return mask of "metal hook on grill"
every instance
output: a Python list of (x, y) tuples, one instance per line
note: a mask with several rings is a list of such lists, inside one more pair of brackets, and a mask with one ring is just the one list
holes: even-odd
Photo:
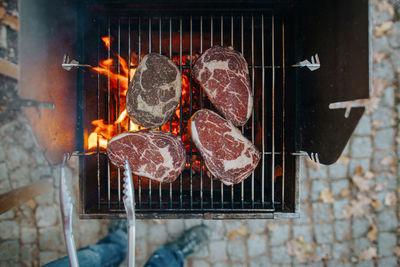
[(69, 71), (73, 68), (89, 67), (93, 67), (91, 65), (85, 64), (80, 64), (77, 60), (73, 59), (71, 60), (68, 54), (65, 53), (63, 58), (62, 67), (64, 69), (68, 71)]
[(319, 157), (318, 158), (318, 153), (311, 152), (310, 155), (311, 160), (312, 160), (318, 164), (320, 164)]
[(308, 60), (304, 60), (296, 64), (292, 65), (292, 67), (301, 67), (299, 68), (307, 67), (309, 70), (314, 71), (320, 68), (320, 61), (318, 55), (319, 54), (315, 54), (315, 59), (313, 55), (311, 58), (311, 62)]

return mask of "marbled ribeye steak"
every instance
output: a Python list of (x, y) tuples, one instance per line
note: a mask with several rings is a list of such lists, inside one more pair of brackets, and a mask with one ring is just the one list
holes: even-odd
[(172, 60), (162, 55), (156, 53), (152, 53), (145, 56), (139, 65), (128, 89), (126, 101), (127, 111), (131, 119), (136, 123), (147, 128), (155, 128), (166, 124), (173, 114), (179, 102), (181, 94), (182, 77), (179, 70)]
[(195, 77), (204, 88), (211, 101), (217, 109), (221, 112), (223, 116), (237, 126), (244, 125), (250, 117), (253, 109), (253, 96), (250, 88), (248, 66), (243, 56), (238, 52), (230, 48), (218, 46), (214, 46), (205, 51), (195, 63), (193, 70)]
[(194, 114), (189, 122), (191, 135), (192, 139), (204, 160), (208, 169), (217, 179), (221, 180), (224, 184), (229, 185), (239, 183), (248, 177), (257, 166), (260, 159), (260, 153), (252, 143), (242, 135), (240, 131), (228, 121), (223, 118), (211, 110), (203, 109)]
[(155, 131), (144, 130), (136, 132), (129, 132), (118, 135), (114, 137), (109, 141), (107, 150), (108, 156), (112, 163), (123, 169), (125, 163), (125, 159), (128, 159), (132, 172), (137, 175), (147, 177), (162, 182), (173, 182), (184, 169), (186, 161), (186, 151), (181, 139), (167, 132), (161, 131)]

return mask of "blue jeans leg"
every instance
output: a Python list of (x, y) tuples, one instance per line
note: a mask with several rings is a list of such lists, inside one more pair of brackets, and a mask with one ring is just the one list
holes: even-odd
[(176, 250), (163, 246), (154, 252), (152, 256), (150, 258), (145, 265), (145, 267), (183, 267), (184, 265), (184, 259), (183, 255), (180, 251)]
[[(126, 256), (127, 246), (127, 235), (123, 230), (118, 230), (111, 233), (101, 240), (96, 244), (88, 246), (79, 250), (77, 253), (78, 261), (81, 267), (98, 267), (103, 266), (110, 267), (119, 266), (124, 260)], [(48, 267), (59, 266), (64, 267), (69, 267), (69, 261), (68, 257), (64, 257), (60, 259), (52, 262), (44, 266)]]

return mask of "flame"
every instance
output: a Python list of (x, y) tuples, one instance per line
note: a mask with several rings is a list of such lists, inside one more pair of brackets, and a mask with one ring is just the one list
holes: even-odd
[[(128, 81), (132, 80), (135, 74), (138, 63), (140, 59), (138, 55), (133, 51), (130, 56), (130, 66), (124, 58), (117, 54), (113, 54), (113, 58), (104, 59), (99, 62), (99, 66), (93, 67), (92, 70), (109, 78), (110, 83), (109, 83), (112, 94), (118, 94), (118, 84), (119, 86), (119, 96), (121, 105), (120, 106), (121, 112), (115, 121), (108, 124), (103, 121), (105, 120), (95, 120), (90, 123), (96, 128), (90, 133), (88, 140), (88, 150), (96, 148), (98, 144), (101, 149), (106, 149), (109, 140), (120, 132), (133, 131), (137, 131), (142, 128), (129, 119), (125, 104), (128, 87)], [(161, 127), (162, 130), (170, 132), (176, 136), (181, 132), (180, 125), (181, 108), (180, 105), (184, 106), (189, 96), (190, 91), (189, 72), (185, 70), (182, 74), (182, 103), (178, 105), (175, 111), (176, 118), (171, 119), (169, 122)], [(101, 38), (107, 50), (110, 50), (111, 43), (114, 38), (106, 36)], [(190, 56), (182, 56), (182, 65), (189, 64)], [(180, 57), (174, 57), (172, 60), (179, 65), (180, 61)], [(183, 134), (183, 141), (188, 138)]]

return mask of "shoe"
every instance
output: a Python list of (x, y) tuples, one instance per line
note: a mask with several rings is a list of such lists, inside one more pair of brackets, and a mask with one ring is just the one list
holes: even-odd
[(200, 249), (209, 242), (209, 236), (210, 228), (205, 225), (197, 225), (184, 232), (184, 234), (178, 239), (166, 245), (167, 247), (181, 251), (185, 258), (194, 253)]

